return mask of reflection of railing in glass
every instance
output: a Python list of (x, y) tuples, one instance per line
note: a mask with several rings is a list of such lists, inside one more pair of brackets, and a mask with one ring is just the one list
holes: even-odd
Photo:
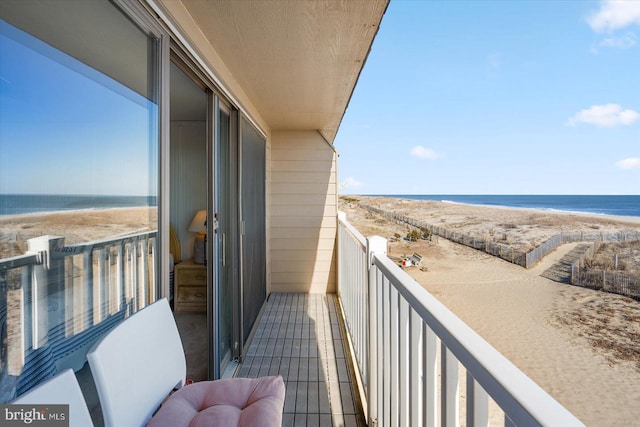
[(3, 374), (18, 377), (17, 391), (18, 395), (57, 371), (70, 367), (78, 370), (86, 360), (86, 352), (99, 337), (122, 319), (156, 300), (157, 232), (151, 231), (128, 236), (66, 246), (63, 237), (43, 236), (28, 240), (29, 250), (23, 255), (0, 260), (0, 321), (6, 328), (6, 361)]

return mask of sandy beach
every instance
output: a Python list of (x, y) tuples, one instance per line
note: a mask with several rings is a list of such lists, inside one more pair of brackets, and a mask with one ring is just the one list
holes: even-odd
[[(348, 220), (365, 236), (378, 235), (389, 238), (389, 256), (396, 261), (415, 252), (423, 256), (423, 268), (407, 268), (407, 272), (555, 398), (589, 426), (616, 426), (639, 425), (640, 415), (640, 303), (629, 298), (554, 282), (541, 275), (577, 244), (562, 245), (532, 268), (526, 269), (442, 238), (432, 242), (421, 240), (411, 243), (404, 240), (391, 241), (395, 233), (404, 236), (408, 228), (390, 222), (342, 198), (339, 209), (346, 212)], [(436, 202), (422, 202), (358, 196), (358, 201), (467, 233), (488, 236), (521, 248), (533, 247), (561, 231), (640, 231), (640, 218), (578, 215), (519, 209), (492, 208)], [(24, 215), (0, 218), (0, 250), (3, 257), (22, 254), (25, 239), (45, 234), (65, 236), (68, 244), (140, 231), (140, 223), (156, 223), (156, 210), (148, 208), (124, 208), (90, 211)]]
[[(98, 240), (109, 237), (121, 236), (149, 230), (157, 229), (157, 207), (133, 207), (131, 208), (116, 208), (89, 210), (51, 212), (16, 215), (8, 215), (0, 216), (0, 258), (10, 257), (23, 254), (26, 249), (26, 241), (31, 238), (46, 235), (64, 236), (66, 245)], [(149, 224), (145, 228), (143, 224)]]
[[(532, 268), (526, 269), (473, 249), (439, 238), (436, 243), (422, 240), (412, 243), (402, 240), (389, 242), (389, 257), (398, 261), (404, 256), (417, 252), (423, 256), (422, 269), (413, 266), (406, 271), (524, 372), (586, 424), (590, 426), (639, 425), (640, 415), (640, 302), (622, 296), (566, 285), (540, 276), (577, 244), (566, 244), (557, 249)], [(468, 205), (356, 196), (360, 202), (469, 233), (492, 235), (519, 247), (535, 246), (560, 231), (600, 230), (605, 231), (640, 230), (640, 218), (578, 215), (519, 209), (487, 208)], [(391, 223), (359, 207), (357, 203), (343, 197), (339, 209), (346, 212), (348, 221), (366, 236), (379, 235), (391, 240), (394, 234), (407, 235), (406, 227)]]

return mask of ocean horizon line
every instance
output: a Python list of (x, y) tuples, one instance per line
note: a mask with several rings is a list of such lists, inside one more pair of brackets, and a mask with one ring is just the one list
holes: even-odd
[(386, 197), (400, 199), (434, 201), (446, 203), (456, 203), (479, 206), (518, 209), (531, 209), (543, 211), (585, 215), (602, 215), (632, 217), (640, 217), (640, 195), (528, 195), (473, 194), (464, 195), (460, 194), (381, 194), (359, 195), (353, 194), (353, 196), (372, 197)]
[(142, 196), (122, 195), (109, 195), (89, 194), (85, 195), (49, 194), (0, 194), (0, 215), (17, 215), (38, 213), (80, 211), (115, 208), (119, 208), (153, 206), (157, 206), (158, 197), (147, 195)]

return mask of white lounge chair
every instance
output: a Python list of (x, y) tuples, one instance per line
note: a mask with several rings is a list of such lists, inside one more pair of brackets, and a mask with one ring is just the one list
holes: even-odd
[[(183, 387), (186, 374), (186, 363), (182, 345), (172, 312), (166, 299), (162, 299), (129, 317), (106, 335), (90, 350), (87, 356), (98, 392), (106, 427), (133, 427), (144, 426), (151, 420), (150, 425), (178, 427), (182, 426), (211, 425), (231, 426), (244, 425), (280, 426), (285, 392), (283, 379), (279, 376), (254, 379), (230, 379), (197, 383)], [(172, 394), (155, 416), (160, 405), (174, 389), (181, 389)]]
[(13, 404), (32, 404), (36, 405), (59, 404), (69, 404), (69, 423), (70, 427), (92, 427), (93, 425), (91, 417), (81, 390), (74, 373), (71, 368), (60, 373), (54, 377), (38, 385), (11, 402)]

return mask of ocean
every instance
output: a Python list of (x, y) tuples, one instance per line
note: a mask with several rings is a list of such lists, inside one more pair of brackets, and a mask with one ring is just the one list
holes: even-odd
[(11, 215), (44, 212), (96, 209), (149, 206), (157, 206), (157, 196), (123, 196), (101, 195), (14, 195), (0, 194), (0, 215)]
[[(488, 206), (497, 206), (515, 208), (523, 208), (593, 214), (628, 216), (640, 217), (640, 195), (379, 195), (379, 196), (417, 200), (427, 200)], [(0, 194), (0, 215), (11, 215), (42, 212), (146, 206), (157, 206), (157, 196), (76, 195), (10, 195)]]
[(640, 195), (379, 195), (379, 196), (417, 200), (430, 200), (453, 203), (471, 204), (476, 205), (515, 208), (523, 208), (576, 213), (640, 217)]

